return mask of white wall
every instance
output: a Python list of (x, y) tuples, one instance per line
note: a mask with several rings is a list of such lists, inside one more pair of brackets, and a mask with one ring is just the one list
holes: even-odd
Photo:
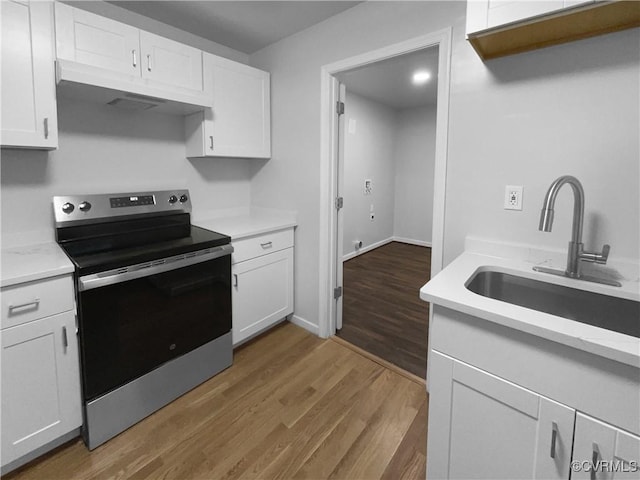
[[(359, 251), (354, 247), (354, 241), (359, 240), (363, 242), (362, 251), (392, 238), (398, 240), (430, 246), (432, 239), (433, 197), (433, 176), (435, 156), (435, 131), (436, 107), (420, 107), (397, 110), (347, 90), (345, 113), (346, 125), (344, 164), (344, 232), (343, 257), (350, 258)], [(364, 195), (364, 179), (371, 179), (373, 183), (372, 195)], [(374, 204), (375, 222), (370, 221), (370, 207)]]
[(250, 203), (250, 179), (254, 167), (251, 160), (239, 159), (185, 159), (183, 117), (147, 112), (132, 112), (111, 107), (60, 98), (58, 102), (59, 148), (49, 153), (36, 151), (3, 149), (1, 163), (2, 237), (3, 245), (8, 246), (23, 239), (30, 241), (53, 240), (53, 217), (51, 200), (53, 195), (120, 192), (177, 188), (189, 188), (193, 202), (195, 215), (208, 210), (247, 207)]
[[(364, 248), (393, 237), (394, 231), (395, 164), (396, 110), (351, 92), (347, 90), (345, 106), (346, 126), (344, 160), (344, 242), (343, 255), (354, 252), (354, 240), (361, 240)], [(364, 195), (364, 179), (371, 179), (373, 187), (370, 195)], [(370, 220), (370, 205), (374, 206), (374, 222)]]
[(433, 181), (435, 157), (436, 107), (418, 107), (399, 111), (396, 118), (395, 179), (394, 226), (394, 237), (410, 241), (420, 242), (431, 245), (432, 240), (433, 199), (434, 187)]
[[(558, 196), (553, 233), (538, 232), (538, 221), (544, 195), (554, 179), (563, 174), (573, 174), (583, 183), (585, 198), (584, 248), (600, 250), (604, 243), (611, 244), (611, 258), (640, 259), (640, 185), (639, 105), (640, 73), (638, 49), (640, 42), (640, 29), (637, 28), (495, 60), (483, 64), (471, 48), (460, 40), (454, 46), (451, 103), (445, 237), (445, 254), (447, 263), (463, 250), (464, 237), (468, 232), (477, 236), (565, 249), (570, 238), (573, 203), (571, 189), (565, 186)], [(503, 211), (504, 185), (524, 185), (523, 212)]]
[[(453, 25), (453, 40), (444, 251), (446, 264), (462, 252), (467, 234), (564, 248), (569, 238), (568, 191), (559, 195), (555, 230), (549, 235), (537, 231), (537, 219), (544, 192), (554, 178), (567, 172), (582, 179), (586, 192), (585, 246), (598, 247), (605, 240), (613, 246), (611, 255), (639, 259), (640, 231), (639, 199), (638, 90), (640, 71), (637, 50), (640, 29), (628, 30), (483, 63), (464, 39), (465, 2), (365, 2), (315, 26), (276, 43), (251, 56), (251, 63), (272, 72), (272, 136), (273, 158), (252, 179), (252, 203), (278, 208), (296, 208), (299, 212), (299, 227), (296, 233), (296, 314), (317, 325), (319, 308), (318, 254), (319, 250), (320, 88), (320, 68), (330, 63)], [(525, 185), (523, 212), (502, 211), (505, 184)]]

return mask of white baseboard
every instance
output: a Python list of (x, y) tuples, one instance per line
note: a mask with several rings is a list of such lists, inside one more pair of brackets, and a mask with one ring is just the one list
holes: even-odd
[(427, 247), (432, 247), (432, 243), (427, 241), (413, 239), (401, 237), (394, 236), (392, 239), (394, 241), (413, 245)]
[(432, 247), (432, 243), (425, 241), (394, 236), (372, 244), (350, 253), (343, 256), (342, 261), (344, 262), (382, 246), (394, 241), (407, 244), (426, 247)]
[(319, 336), (319, 326), (314, 324), (311, 322), (301, 317), (294, 314), (290, 319), (290, 322), (304, 329), (317, 336)]
[(389, 243), (393, 241), (393, 237), (389, 237), (389, 238), (379, 241), (355, 251), (345, 255), (342, 257), (343, 262), (356, 257), (363, 254), (375, 249)]

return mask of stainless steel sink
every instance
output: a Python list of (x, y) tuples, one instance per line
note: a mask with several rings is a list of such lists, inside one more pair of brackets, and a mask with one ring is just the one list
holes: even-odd
[(476, 273), (466, 285), (467, 289), (477, 294), (494, 299), (573, 320), (586, 324), (640, 338), (640, 302), (581, 290), (559, 285), (552, 284), (497, 271), (481, 271)]

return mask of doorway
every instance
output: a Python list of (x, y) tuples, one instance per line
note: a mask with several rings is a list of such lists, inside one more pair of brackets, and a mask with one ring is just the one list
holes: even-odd
[(337, 229), (339, 246), (337, 271), (342, 270), (342, 309), (337, 311), (336, 336), (423, 379), (426, 375), (428, 305), (420, 300), (416, 292), (430, 277), (433, 204), (433, 178), (435, 154), (438, 64), (438, 46), (433, 46), (341, 72), (335, 75), (340, 84), (342, 110), (338, 137), (338, 195), (344, 199), (340, 213), (344, 219)]
[[(344, 147), (340, 143), (339, 129), (345, 125), (340, 123), (340, 116), (336, 115), (336, 103), (339, 99), (341, 91), (337, 77), (342, 72), (396, 57), (430, 47), (438, 47), (438, 73), (437, 106), (433, 201), (431, 276), (442, 268), (444, 200), (447, 152), (449, 84), (451, 28), (403, 42), (324, 66), (322, 70), (322, 115), (323, 119), (321, 131), (321, 239), (326, 237), (326, 242), (321, 241), (319, 273), (320, 277), (320, 335), (326, 337), (335, 334), (340, 321), (339, 315), (342, 311), (342, 298), (337, 294), (342, 284), (342, 233), (344, 220), (337, 201), (341, 179), (339, 175), (338, 151)], [(425, 283), (430, 276), (425, 274)]]

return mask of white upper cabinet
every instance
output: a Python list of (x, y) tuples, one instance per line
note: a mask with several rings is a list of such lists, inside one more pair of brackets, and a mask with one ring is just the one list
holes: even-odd
[(203, 75), (202, 52), (195, 48), (140, 30), (140, 46), (142, 54), (142, 77), (171, 85), (199, 91), (203, 90)]
[(467, 3), (466, 33), (469, 41), (480, 56), (485, 60), (567, 42), (614, 31), (640, 26), (640, 3), (631, 1), (559, 0), (472, 0)]
[(202, 51), (192, 47), (68, 5), (55, 2), (56, 47), (57, 59), (56, 77), (59, 93), (99, 103), (112, 103), (116, 98), (120, 102), (124, 96), (127, 102), (142, 101), (159, 111), (187, 114), (210, 108), (212, 104), (211, 92), (204, 90)]
[[(496, 27), (523, 20), (565, 8), (565, 0), (530, 1), (516, 0), (478, 0), (468, 2), (467, 13), (467, 34), (469, 34), (490, 28)], [(579, 3), (592, 3), (593, 0)]]
[(218, 156), (227, 157), (270, 158), (271, 154), (270, 103), (270, 73), (214, 55), (204, 53), (204, 88), (213, 95), (213, 108), (188, 116), (185, 122), (188, 157)]
[(1, 51), (1, 132), (0, 142), (3, 147), (17, 147), (51, 149), (57, 148), (58, 143), (52, 17), (51, 3), (45, 2), (7, 1), (0, 1), (2, 38)]
[(140, 63), (139, 30), (133, 27), (56, 2), (55, 9), (57, 59), (64, 59), (120, 73), (136, 76), (140, 76)]

